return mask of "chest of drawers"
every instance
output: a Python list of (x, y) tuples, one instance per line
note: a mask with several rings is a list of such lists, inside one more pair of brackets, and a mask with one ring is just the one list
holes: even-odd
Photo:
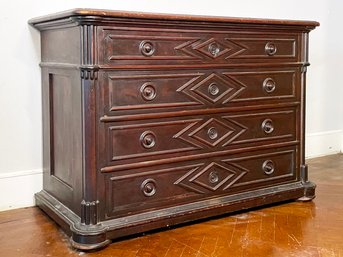
[(292, 199), (309, 200), (314, 197), (315, 185), (308, 181), (304, 156), (305, 104), (305, 77), (307, 65), (308, 32), (320, 24), (315, 22), (151, 14), (82, 9), (31, 19), (29, 23), (41, 31), (44, 159), (44, 189), (35, 195), (37, 204), (69, 233), (74, 247), (82, 249), (92, 249), (104, 246), (112, 239), (161, 227)]

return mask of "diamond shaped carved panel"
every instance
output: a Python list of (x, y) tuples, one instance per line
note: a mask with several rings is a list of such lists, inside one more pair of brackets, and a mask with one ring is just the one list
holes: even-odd
[[(212, 147), (214, 147), (224, 140), (226, 138), (233, 134), (235, 131), (236, 133), (235, 129), (215, 119), (211, 119), (206, 122), (190, 133), (188, 135), (193, 138)], [(212, 135), (211, 133), (212, 130)]]
[(185, 94), (192, 99), (202, 104), (224, 104), (228, 102), (232, 99), (238, 96), (246, 87), (243, 83), (219, 73), (212, 73), (210, 74), (202, 74), (194, 79), (181, 86), (181, 87), (176, 90)]
[(234, 81), (229, 81), (221, 77), (216, 74), (211, 74), (206, 77), (199, 82), (191, 88), (191, 91), (197, 94), (206, 100), (212, 103), (216, 103), (222, 99), (223, 99), (223, 102), (226, 102), (240, 93), (246, 86), (242, 84), (238, 83)]
[(180, 51), (181, 53), (189, 56), (207, 60), (209, 59), (216, 59), (220, 58), (227, 59), (238, 55), (246, 51), (246, 46), (245, 46), (227, 38), (223, 38), (217, 37), (219, 38), (211, 38), (203, 40), (204, 39), (196, 39), (190, 40), (179, 45), (174, 48), (176, 51)]
[(219, 146), (223, 147), (228, 145), (246, 131), (247, 127), (231, 119), (219, 119), (211, 118), (207, 120), (202, 120), (194, 123), (190, 126), (188, 126), (173, 136), (174, 139), (179, 139), (192, 145), (197, 145), (201, 144), (208, 147), (215, 147)]
[(210, 192), (214, 192), (220, 189), (224, 191), (228, 189), (248, 172), (247, 169), (239, 165), (233, 163), (227, 164), (219, 164), (215, 162), (211, 163), (191, 170), (173, 183), (191, 191), (204, 194)]

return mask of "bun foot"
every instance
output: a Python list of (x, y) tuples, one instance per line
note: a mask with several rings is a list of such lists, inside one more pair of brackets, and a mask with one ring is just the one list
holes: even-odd
[(81, 235), (73, 233), (72, 237), (70, 238), (70, 242), (73, 247), (77, 249), (87, 251), (102, 248), (106, 246), (111, 243), (111, 240), (106, 239), (106, 234), (90, 235)]
[(313, 183), (309, 181), (305, 183), (304, 184), (304, 196), (301, 197), (297, 199), (297, 201), (306, 202), (306, 201), (310, 201), (315, 198), (315, 191), (316, 185)]

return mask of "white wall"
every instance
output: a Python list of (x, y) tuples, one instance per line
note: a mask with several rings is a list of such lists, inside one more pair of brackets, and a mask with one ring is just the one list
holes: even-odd
[[(312, 64), (308, 70), (307, 111), (307, 140), (306, 149), (308, 158), (342, 151), (343, 145), (343, 93), (342, 80), (340, 76), (342, 72), (342, 66), (341, 62), (343, 55), (343, 34), (340, 29), (342, 10), (343, 12), (343, 2), (339, 0), (323, 1), (326, 2), (326, 8), (321, 11), (324, 19), (320, 21), (322, 26), (310, 36), (310, 61)], [(315, 2), (311, 5), (310, 12), (313, 7), (317, 9)]]
[(310, 61), (313, 65), (308, 69), (307, 128), (308, 135), (307, 146), (308, 156), (317, 156), (337, 152), (342, 149), (343, 109), (342, 97), (343, 91), (339, 77), (341, 71), (339, 62), (343, 59), (343, 38), (340, 25), (341, 13), (343, 9), (342, 1), (338, 0), (258, 0), (213, 0), (209, 1), (189, 0), (136, 0), (116, 1), (100, 0), (96, 1), (84, 0), (69, 1), (65, 0), (12, 0), (1, 4), (2, 12), (0, 19), (0, 55), (2, 59), (0, 91), (0, 210), (33, 205), (33, 193), (40, 190), (42, 186), (41, 165), (42, 157), (40, 69), (39, 70), (40, 52), (39, 33), (27, 25), (27, 20), (33, 17), (77, 7), (155, 12), (194, 14), (269, 18), (298, 19), (317, 20), (322, 25), (310, 34)]

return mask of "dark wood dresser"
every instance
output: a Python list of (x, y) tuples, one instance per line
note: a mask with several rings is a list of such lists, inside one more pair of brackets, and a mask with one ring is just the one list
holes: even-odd
[(82, 9), (77, 9), (30, 20), (30, 24), (41, 31), (44, 159), (44, 189), (35, 195), (37, 204), (70, 234), (73, 246), (80, 249), (98, 248), (109, 243), (111, 239), (171, 225), (244, 209), (292, 199), (309, 200), (315, 196), (315, 185), (308, 181), (304, 155), (305, 107), (305, 78), (308, 61), (308, 32), (318, 26), (318, 22), (154, 14)]

